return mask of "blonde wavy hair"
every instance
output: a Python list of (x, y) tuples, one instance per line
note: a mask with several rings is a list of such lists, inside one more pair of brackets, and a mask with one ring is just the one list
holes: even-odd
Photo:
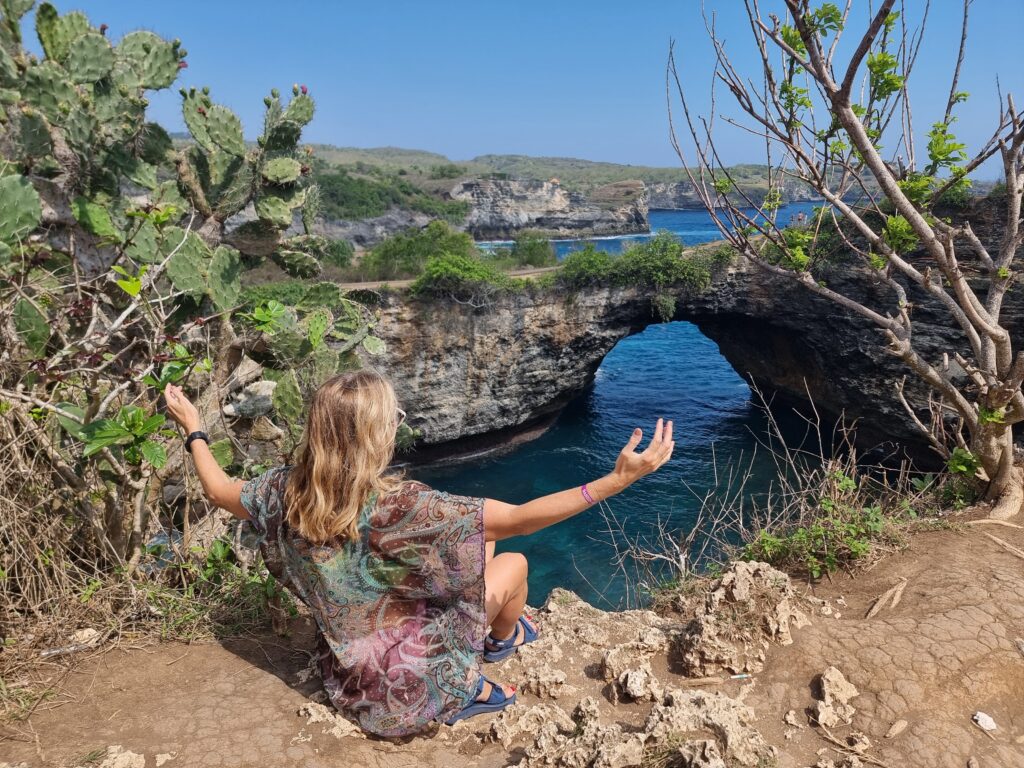
[(338, 538), (353, 540), (359, 537), (357, 529), (361, 510), (373, 493), (384, 494), (394, 490), (403, 482), (400, 476), (386, 473), (394, 452), (398, 407), (396, 396), (390, 382), (378, 373), (366, 370), (339, 374), (323, 383), (313, 396), (298, 459), (288, 479), (285, 489), (286, 520), (290, 526), (309, 542), (320, 544)]

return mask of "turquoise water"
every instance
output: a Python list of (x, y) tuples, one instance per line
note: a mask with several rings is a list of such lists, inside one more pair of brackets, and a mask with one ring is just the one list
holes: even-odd
[[(657, 473), (647, 477), (608, 503), (617, 522), (610, 524), (595, 507), (534, 535), (501, 542), (498, 549), (521, 551), (529, 557), (531, 602), (539, 605), (554, 586), (572, 589), (597, 606), (618, 606), (635, 602), (634, 582), (615, 563), (614, 539), (652, 537), (660, 526), (685, 534), (692, 526), (700, 505), (698, 497), (714, 486), (713, 454), (720, 468), (732, 460), (746, 462), (756, 453), (757, 476), (752, 487), (761, 486), (774, 474), (764, 451), (754, 452), (757, 438), (766, 434), (765, 417), (752, 401), (748, 386), (719, 353), (716, 345), (691, 324), (680, 322), (653, 326), (620, 342), (604, 360), (592, 387), (568, 405), (547, 433), (505, 455), (416, 470), (411, 475), (434, 487), (458, 494), (487, 496), (516, 504), (594, 479), (612, 470), (616, 456), (635, 425), (645, 429), (644, 446), (658, 416), (675, 420), (676, 449), (672, 460)], [(695, 211), (656, 211), (651, 214), (651, 230), (669, 229), (690, 245), (719, 238), (706, 213)], [(597, 240), (598, 246), (610, 250), (648, 236)], [(787, 206), (780, 213), (783, 222), (799, 211), (810, 212), (811, 204)], [(556, 244), (563, 254), (583, 243), (562, 241)], [(622, 531), (613, 537), (608, 530), (620, 527)], [(795, 434), (800, 428), (793, 422), (788, 429)]]

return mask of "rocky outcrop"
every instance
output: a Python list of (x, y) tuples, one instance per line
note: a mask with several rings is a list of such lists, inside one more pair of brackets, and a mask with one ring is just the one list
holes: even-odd
[(410, 229), (419, 229), (425, 227), (433, 218), (425, 213), (395, 207), (380, 216), (359, 220), (321, 220), (317, 222), (315, 228), (317, 232), (333, 239), (345, 240), (360, 248), (371, 248), (385, 239)]
[(472, 206), (463, 226), (477, 239), (499, 239), (511, 237), (525, 229), (541, 230), (553, 237), (572, 237), (637, 233), (649, 231), (647, 193), (643, 182), (622, 182), (599, 188), (588, 196), (568, 190), (555, 181), (473, 179), (458, 183), (450, 192), (451, 199), (467, 201)]
[[(649, 208), (653, 210), (667, 210), (704, 209), (703, 205), (692, 184), (687, 179), (676, 182), (656, 182), (647, 184), (649, 196)], [(782, 193), (783, 202), (791, 202), (808, 201), (818, 199), (810, 188), (802, 184), (789, 183), (784, 185)], [(756, 203), (763, 199), (763, 188), (745, 190)]]
[[(394, 293), (385, 299), (377, 333), (388, 341), (389, 353), (380, 364), (395, 382), (413, 425), (422, 430), (424, 446), (471, 440), (495, 443), (494, 433), (527, 428), (550, 417), (591, 384), (604, 356), (623, 338), (659, 321), (652, 309), (653, 292), (635, 288), (590, 287), (572, 292), (552, 288), (508, 295), (481, 309), (444, 301), (419, 302)], [(771, 275), (741, 259), (718, 269), (706, 291), (677, 288), (675, 319), (693, 322), (713, 341), (736, 370), (767, 392), (799, 404), (811, 400), (826, 419), (856, 421), (863, 446), (894, 440), (922, 458), (931, 456), (895, 394), (895, 385), (906, 375), (910, 402), (927, 403), (927, 392), (901, 361), (890, 355), (876, 327), (785, 277)], [(926, 358), (939, 361), (944, 353), (964, 349), (965, 339), (947, 311), (932, 298), (910, 290), (916, 346)], [(849, 264), (818, 273), (834, 289), (886, 311), (894, 306), (888, 287)], [(1024, 338), (1024, 286), (1014, 284), (1003, 301), (1002, 320), (1015, 338)], [(978, 220), (975, 231), (995, 231)]]

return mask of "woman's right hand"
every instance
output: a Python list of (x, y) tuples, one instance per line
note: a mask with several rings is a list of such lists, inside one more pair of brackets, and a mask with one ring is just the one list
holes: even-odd
[(643, 437), (641, 428), (636, 428), (618, 457), (612, 475), (620, 485), (620, 490), (630, 485), (640, 478), (657, 470), (670, 459), (674, 448), (672, 420), (665, 422), (660, 417), (656, 424), (653, 438), (647, 448), (641, 452), (636, 451)]

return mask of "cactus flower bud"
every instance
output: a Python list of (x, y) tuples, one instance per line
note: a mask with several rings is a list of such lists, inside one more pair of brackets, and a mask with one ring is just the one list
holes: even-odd
[(271, 97), (275, 99), (279, 98), (280, 93), (278, 89), (274, 87), (271, 91)]
[(188, 63), (186, 61), (182, 60), (178, 62), (178, 69), (184, 69), (188, 67)]
[(308, 90), (307, 86), (303, 84), (300, 88), (301, 92), (304, 96), (308, 94)]
[(268, 97), (265, 97), (263, 101), (265, 105), (265, 106), (269, 108), (272, 104), (272, 99)]
[(106, 31), (109, 27), (106, 23), (102, 23), (99, 28), (100, 34), (105, 36)]
[(293, 95), (298, 95), (299, 91), (298, 83), (294, 83), (292, 89)]
[(209, 86), (204, 86), (202, 89), (202, 93), (205, 95), (209, 95), (210, 91), (210, 90)]
[(303, 175), (308, 175), (311, 171), (311, 167), (307, 165), (301, 165), (300, 168), (300, 173)]
[(183, 58), (187, 57), (188, 52), (187, 50), (182, 48), (177, 51), (178, 56), (183, 59)]

